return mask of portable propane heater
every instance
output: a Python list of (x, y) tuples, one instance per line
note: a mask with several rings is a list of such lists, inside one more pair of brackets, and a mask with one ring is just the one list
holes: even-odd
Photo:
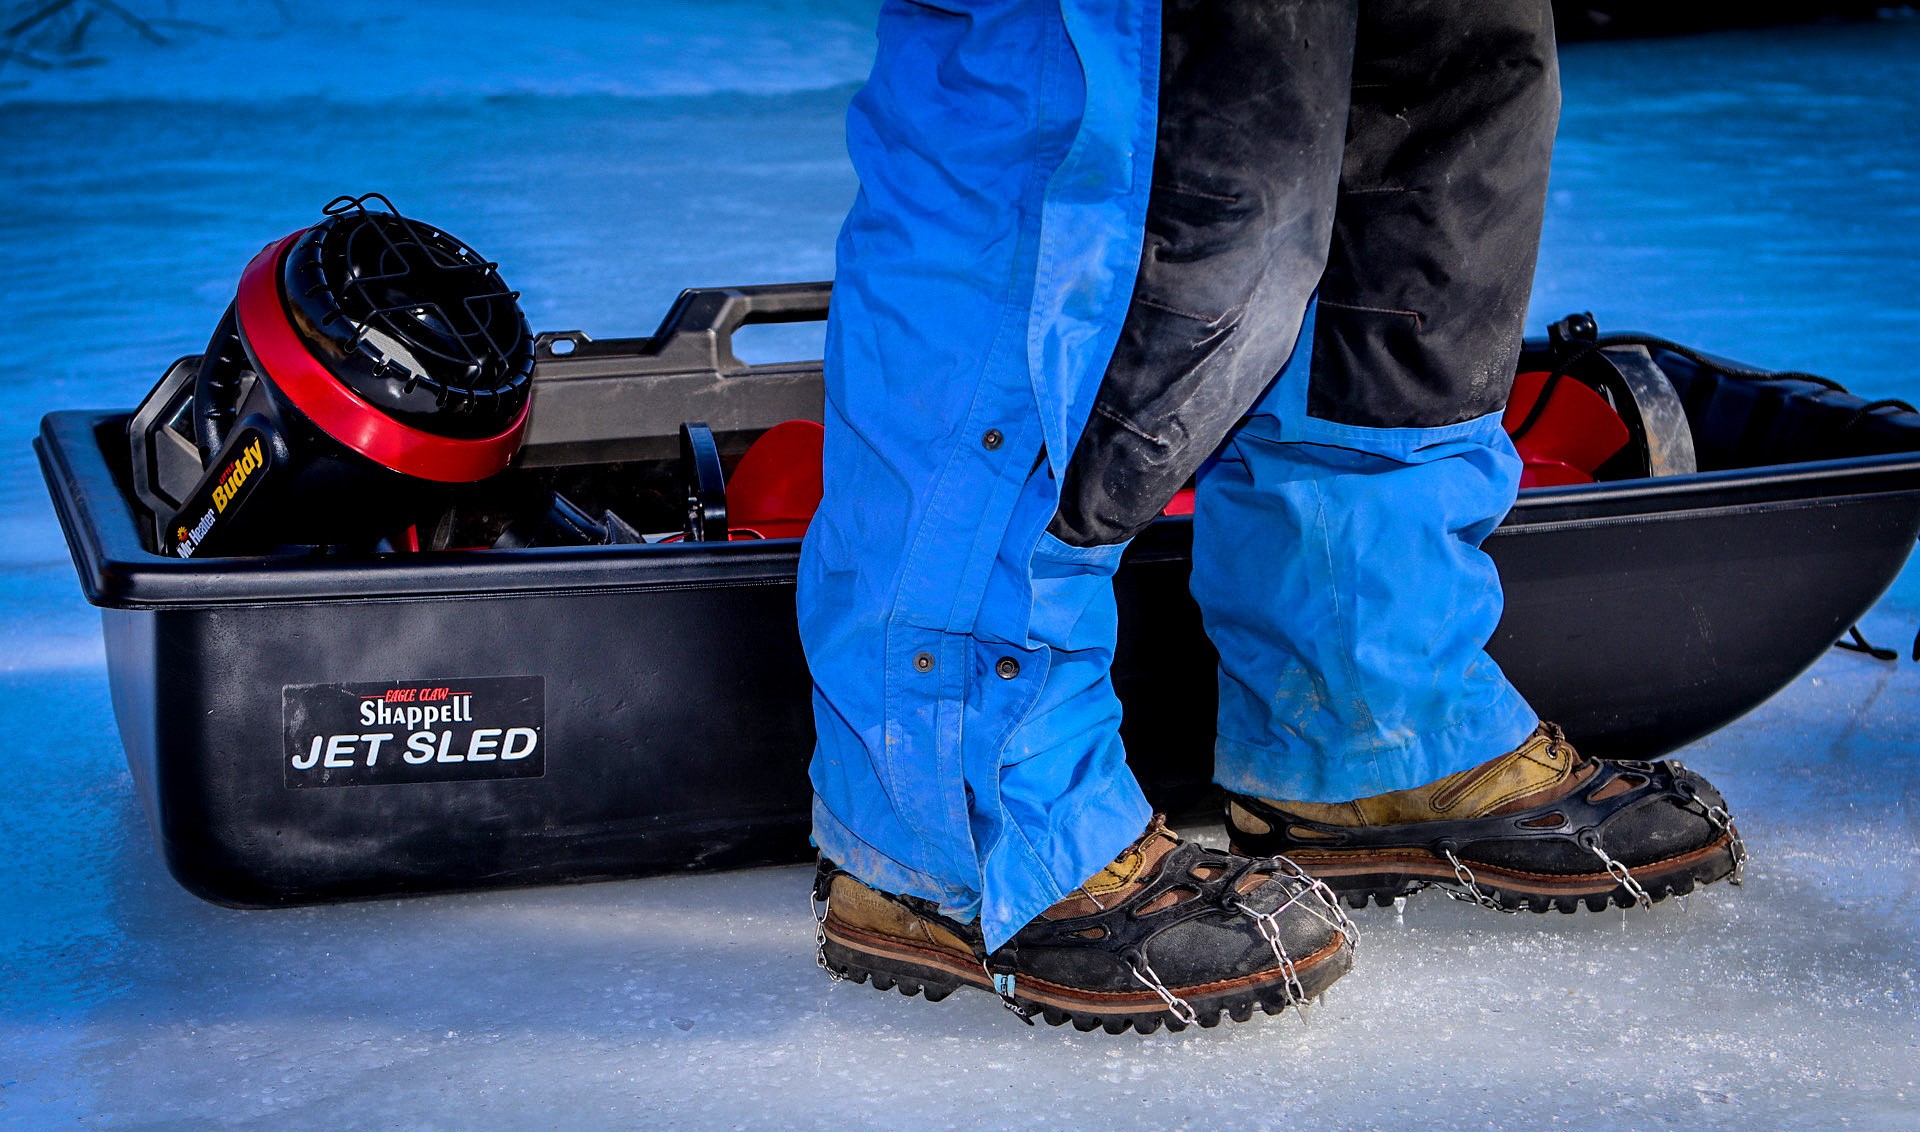
[(319, 223), (267, 245), (249, 264), (204, 354), (175, 362), (128, 425), (135, 492), (152, 517), (155, 550), (176, 557), (256, 553), (292, 545), (358, 550), (419, 542), (407, 532), (457, 485), (481, 480), (505, 469), (517, 450), (528, 420), (535, 342), (517, 300), (492, 263), (446, 232), (401, 215), (383, 195), (335, 198)]

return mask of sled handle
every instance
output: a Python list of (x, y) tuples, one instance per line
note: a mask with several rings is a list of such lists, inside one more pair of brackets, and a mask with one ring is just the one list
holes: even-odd
[(657, 357), (663, 366), (704, 369), (722, 373), (747, 368), (733, 353), (732, 340), (735, 331), (746, 325), (803, 323), (823, 320), (827, 317), (832, 284), (828, 281), (818, 282), (687, 289), (678, 296), (643, 352)]

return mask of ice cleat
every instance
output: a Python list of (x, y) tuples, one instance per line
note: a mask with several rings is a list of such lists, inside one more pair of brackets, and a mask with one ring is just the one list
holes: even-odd
[(819, 961), (829, 974), (938, 1001), (964, 985), (994, 992), (1021, 1018), (1112, 1033), (1215, 1026), (1225, 1017), (1244, 1022), (1258, 1009), (1270, 1014), (1313, 1000), (1352, 965), (1357, 934), (1332, 893), (1283, 858), (1249, 859), (1181, 841), (1156, 817), (1145, 835), (1087, 883), (1020, 930), (1006, 946), (987, 954), (977, 923), (963, 924), (941, 914), (931, 902), (872, 889), (824, 858), (820, 862), (813, 895), (826, 906), (819, 922)]
[(1496, 759), (1422, 787), (1330, 804), (1279, 801), (1229, 794), (1226, 825), (1236, 853), (1283, 853), (1358, 908), (1373, 900), (1383, 905), (1432, 884), (1457, 897), (1505, 912), (1642, 906), (1731, 876), (1737, 884), (1746, 851), (1721, 795), (1703, 778), (1674, 761), (1646, 762), (1590, 759), (1580, 756), (1556, 725), (1543, 723), (1520, 747)]

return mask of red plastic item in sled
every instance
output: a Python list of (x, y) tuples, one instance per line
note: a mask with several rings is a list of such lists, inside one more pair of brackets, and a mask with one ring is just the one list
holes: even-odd
[[(1596, 470), (1628, 444), (1631, 433), (1605, 398), (1582, 382), (1565, 376), (1554, 382), (1546, 406), (1529, 422), (1550, 375), (1544, 371), (1518, 374), (1502, 421), (1524, 463), (1521, 487), (1556, 486), (1594, 482)], [(813, 421), (791, 420), (772, 427), (748, 448), (727, 484), (731, 539), (803, 537), (822, 496), (823, 426)], [(1182, 487), (1163, 509), (1162, 515), (1181, 516), (1194, 514), (1194, 489)]]
[(741, 537), (740, 528), (767, 539), (802, 537), (822, 498), (823, 426), (813, 421), (791, 420), (774, 426), (753, 442), (738, 464), (726, 488), (731, 537)]
[(1545, 404), (1536, 415), (1535, 408), (1551, 376), (1543, 371), (1518, 374), (1502, 421), (1524, 463), (1520, 484), (1522, 488), (1594, 483), (1596, 470), (1627, 445), (1631, 437), (1628, 428), (1604, 397), (1580, 381), (1564, 376), (1554, 382)]
[[(749, 447), (728, 482), (727, 495), (731, 524), (730, 539), (802, 537), (822, 497), (823, 426), (811, 421), (791, 420), (772, 427)], [(1173, 497), (1161, 513), (1168, 516), (1191, 515), (1194, 510), (1194, 489), (1182, 488)]]

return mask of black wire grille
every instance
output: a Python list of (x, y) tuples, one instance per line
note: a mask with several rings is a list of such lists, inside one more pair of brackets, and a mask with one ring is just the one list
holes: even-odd
[(403, 216), (382, 193), (337, 197), (322, 210), (331, 220), (320, 248), (325, 286), (333, 292), (334, 308), (325, 319), (345, 322), (349, 348), (368, 357), (381, 377), (400, 380), (407, 395), (420, 388), (433, 394), (437, 404), (490, 401), (513, 393), (529, 380), (522, 358), (531, 356), (526, 324), (517, 304), (519, 293), (504, 286), (497, 267), (450, 234)]

